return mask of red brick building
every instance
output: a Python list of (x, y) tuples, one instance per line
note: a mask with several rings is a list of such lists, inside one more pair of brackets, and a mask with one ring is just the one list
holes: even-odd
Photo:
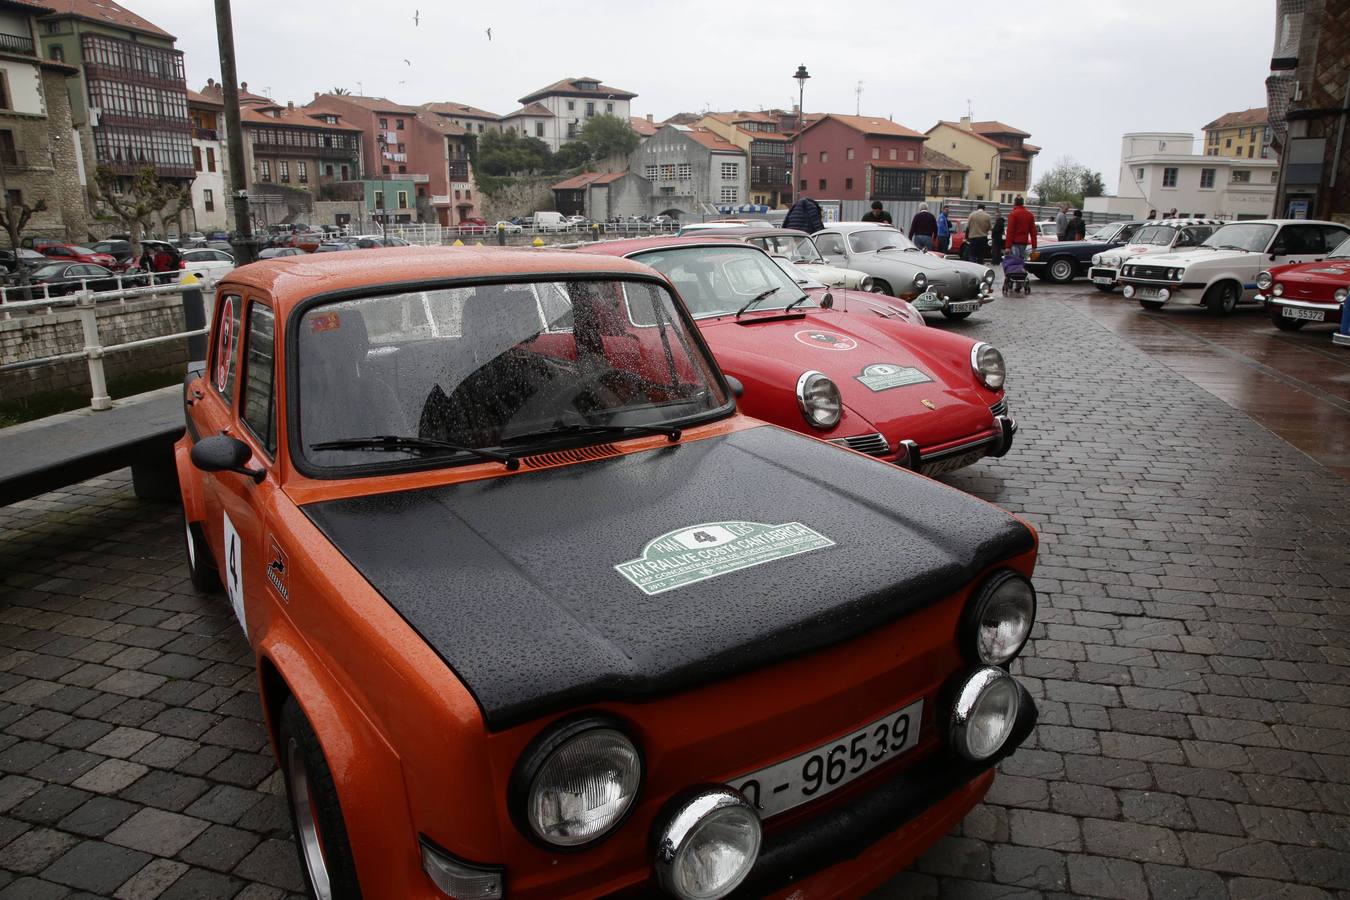
[(923, 200), (925, 195), (923, 152), (925, 135), (886, 119), (830, 113), (807, 125), (795, 143), (797, 187), (801, 196), (846, 200)]

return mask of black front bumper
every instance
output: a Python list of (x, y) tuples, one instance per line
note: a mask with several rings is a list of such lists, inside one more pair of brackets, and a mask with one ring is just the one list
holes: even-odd
[(1038, 710), (1030, 694), (1019, 684), (1021, 694), (1018, 718), (1008, 742), (997, 756), (979, 763), (966, 762), (945, 749), (850, 804), (781, 832), (766, 834), (757, 863), (744, 883), (733, 893), (735, 897), (764, 896), (840, 862), (860, 855), (877, 841), (906, 825), (954, 792), (993, 768), (997, 763), (1013, 753), (1028, 738), (1038, 719)]

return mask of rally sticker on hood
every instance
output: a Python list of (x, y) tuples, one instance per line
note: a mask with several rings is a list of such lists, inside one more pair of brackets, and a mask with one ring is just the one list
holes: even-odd
[(930, 377), (918, 368), (889, 364), (873, 364), (864, 368), (860, 375), (853, 376), (873, 392), (879, 392), (899, 387), (933, 381)]
[(638, 558), (615, 565), (617, 572), (649, 596), (747, 568), (835, 545), (832, 540), (800, 522), (792, 522), (775, 525), (738, 521), (706, 523), (667, 533), (649, 542)]
[(845, 351), (855, 349), (858, 345), (856, 341), (846, 336), (824, 331), (805, 330), (796, 332), (795, 336), (796, 340), (806, 345), (823, 349)]

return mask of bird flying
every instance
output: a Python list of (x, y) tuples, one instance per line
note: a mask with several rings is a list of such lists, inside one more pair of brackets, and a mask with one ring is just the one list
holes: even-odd
[(492, 30), (490, 27), (486, 29), (486, 34), (489, 41), (493, 40), (492, 39)]
[(415, 9), (414, 16), (414, 23), (416, 28), (420, 23), (420, 11)]

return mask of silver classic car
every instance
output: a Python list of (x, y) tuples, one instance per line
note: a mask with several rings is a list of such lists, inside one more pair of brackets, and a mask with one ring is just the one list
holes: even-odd
[(871, 276), (874, 290), (909, 301), (920, 312), (941, 312), (948, 318), (961, 319), (993, 300), (994, 270), (989, 266), (946, 258), (920, 250), (900, 231), (889, 224), (859, 223), (835, 223), (811, 235), (826, 263), (860, 270)]

